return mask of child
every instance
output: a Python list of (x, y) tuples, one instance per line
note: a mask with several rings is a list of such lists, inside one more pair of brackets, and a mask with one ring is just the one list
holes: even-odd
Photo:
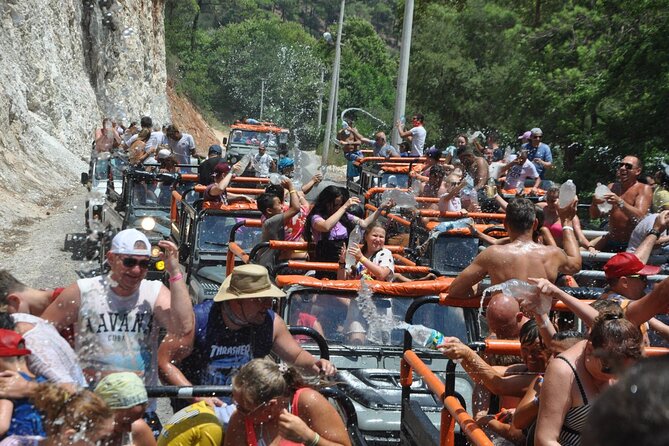
[[(38, 436), (45, 437), (46, 435), (43, 427), (41, 415), (35, 407), (27, 398), (10, 400), (6, 399), (0, 400), (0, 435)], [(31, 354), (30, 350), (25, 349), (23, 338), (16, 332), (12, 330), (0, 329), (0, 371), (16, 371), (23, 379), (40, 383), (47, 380), (42, 377), (36, 377), (28, 370), (24, 356)]]
[(152, 430), (146, 422), (142, 419), (148, 403), (147, 393), (142, 380), (138, 375), (130, 372), (111, 373), (100, 381), (95, 389), (95, 393), (103, 399), (114, 415), (114, 429), (107, 446), (118, 446), (129, 444), (131, 439), (134, 446), (156, 446)]
[[(285, 178), (282, 182), (282, 186), (289, 190), (290, 202), (290, 206), (284, 213), (282, 205), (283, 201), (277, 196), (270, 193), (264, 193), (259, 196), (257, 200), (257, 207), (265, 219), (263, 223), (262, 238), (262, 242), (267, 242), (271, 240), (279, 240), (283, 241), (288, 240), (293, 241), (300, 237), (304, 229), (304, 222), (296, 227), (290, 225), (292, 220), (300, 211), (300, 203), (297, 191), (293, 189), (293, 185), (290, 179)], [(280, 259), (288, 259), (292, 257), (292, 251), (275, 251), (268, 248), (258, 253), (258, 263), (266, 267), (270, 270), (276, 263)]]
[(467, 214), (467, 210), (462, 209), (461, 200), (459, 194), (466, 184), (466, 181), (456, 174), (450, 174), (442, 184), (444, 192), (439, 197), (439, 210), (442, 212), (460, 212), (464, 215)]

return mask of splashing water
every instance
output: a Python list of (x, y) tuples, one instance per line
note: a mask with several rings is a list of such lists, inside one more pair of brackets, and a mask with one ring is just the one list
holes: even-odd
[(364, 279), (361, 279), (361, 285), (359, 293), (355, 301), (360, 311), (368, 326), (367, 331), (367, 337), (368, 341), (378, 344), (390, 344), (390, 333), (392, 329), (396, 329), (402, 323), (397, 316), (386, 314), (380, 314), (372, 298), (373, 293)]

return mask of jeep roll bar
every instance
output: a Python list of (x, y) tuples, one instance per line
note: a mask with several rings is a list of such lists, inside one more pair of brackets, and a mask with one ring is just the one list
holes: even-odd
[[(285, 268), (299, 270), (332, 271), (337, 272), (339, 268), (338, 263), (332, 262), (312, 262), (308, 261), (288, 260), (290, 261), (279, 263), (276, 267), (276, 271), (280, 268)], [(438, 276), (442, 275), (437, 271), (425, 266), (417, 266), (395, 265), (395, 273), (420, 274), (427, 274), (432, 273)]]
[(330, 356), (329, 347), (326, 340), (322, 335), (312, 328), (304, 326), (297, 326), (290, 325), (288, 328), (291, 335), (304, 335), (309, 337), (313, 339), (317, 345), (319, 349), (320, 353), (319, 358), (329, 360)]

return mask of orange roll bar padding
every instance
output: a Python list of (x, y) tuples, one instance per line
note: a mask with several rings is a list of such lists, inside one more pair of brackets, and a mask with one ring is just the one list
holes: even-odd
[[(537, 189), (537, 193), (532, 193), (532, 188), (526, 186), (523, 190), (523, 195), (532, 196), (544, 196), (546, 193), (546, 191), (542, 189)], [(514, 196), (518, 194), (518, 190), (516, 189), (503, 189), (502, 192), (503, 195), (512, 195)]]
[(182, 200), (182, 196), (178, 191), (174, 190), (172, 192), (172, 197), (170, 209), (170, 218), (172, 222), (176, 222), (178, 220), (178, 216), (177, 203), (181, 201)]
[(426, 209), (422, 209), (418, 211), (421, 216), (432, 217), (436, 217), (454, 219), (459, 219), (463, 218), (470, 217), (474, 219), (503, 220), (505, 219), (506, 215), (501, 213), (489, 213), (473, 212), (463, 215), (458, 212), (441, 212), (437, 210)]
[[(304, 251), (309, 249), (309, 246), (307, 242), (289, 241), (273, 240), (269, 240), (269, 248), (277, 250), (300, 250)], [(394, 253), (404, 254), (404, 247), (395, 245), (385, 245), (384, 248)]]
[(354, 161), (354, 165), (359, 166), (365, 163), (375, 162), (392, 163), (403, 163), (407, 164), (411, 163), (422, 162), (427, 159), (424, 157), (392, 157), (388, 158), (382, 157), (373, 157), (367, 157), (359, 158)]
[[(375, 195), (382, 193), (389, 190), (398, 190), (402, 192), (408, 192), (409, 189), (399, 188), (372, 187), (365, 193), (364, 197), (368, 200)], [(419, 203), (438, 203), (440, 198), (431, 197), (415, 197), (418, 204)]]
[[(338, 263), (330, 262), (315, 262), (291, 260), (288, 263), (288, 267), (292, 269), (323, 271), (337, 271), (339, 267)], [(427, 274), (431, 271), (429, 267), (423, 266), (407, 266), (395, 265), (395, 272), (399, 273), (418, 274)]]
[[(264, 189), (245, 188), (241, 188), (227, 187), (225, 191), (232, 193), (240, 194), (255, 195), (259, 195), (265, 192)], [(198, 193), (204, 193), (207, 187), (206, 185), (199, 184), (194, 187), (194, 191)]]
[(220, 202), (210, 201), (204, 201), (202, 204), (202, 209), (227, 211), (232, 212), (246, 210), (257, 210), (256, 202), (251, 202), (237, 201), (230, 204), (225, 204)]
[(199, 175), (197, 174), (189, 173), (185, 173), (180, 175), (180, 181), (183, 182), (198, 182), (199, 180)]
[[(447, 234), (456, 235), (472, 235), (469, 228), (457, 228), (446, 231)], [(497, 226), (492, 224), (474, 224), (475, 228), (481, 233), (491, 227)], [(442, 222), (438, 221), (430, 221), (425, 224), (425, 228), (431, 231)], [(499, 237), (503, 237), (507, 235), (506, 231), (501, 230), (499, 231), (495, 231), (488, 235)], [(463, 218), (467, 218), (464, 215)]]
[(399, 266), (401, 265), (406, 266), (416, 266), (416, 263), (405, 257), (399, 254), (397, 254), (393, 253), (393, 257), (396, 263), (395, 264)]
[[(447, 293), (439, 295), (439, 304), (445, 306), (467, 308), (479, 308), (481, 304), (480, 298), (460, 299), (449, 297)], [(551, 309), (557, 311), (566, 311), (571, 312), (571, 310), (562, 302), (558, 300), (554, 300)], [(483, 307), (486, 307), (491, 297), (486, 297), (483, 303)], [(586, 299), (580, 301), (589, 305), (594, 301), (592, 300), (584, 300)]]
[[(395, 221), (400, 224), (404, 226), (410, 227), (411, 226), (411, 222), (410, 221), (396, 215), (387, 212), (383, 215), (389, 219)], [(374, 206), (370, 204), (365, 204), (365, 209), (373, 211), (373, 212), (377, 210), (377, 207)]]
[[(444, 290), (447, 290), (454, 278), (439, 277), (434, 280), (417, 281), (404, 283), (398, 282), (385, 282), (373, 280), (365, 281), (372, 292), (394, 296), (411, 297), (417, 297), (431, 295), (437, 295)], [(317, 279), (313, 277), (300, 275), (277, 275), (276, 280), (277, 286), (284, 287), (294, 285), (298, 285), (326, 291), (348, 291), (355, 292), (359, 290), (361, 284), (361, 280), (339, 280)], [(398, 268), (396, 265), (396, 272)]]
[(240, 183), (261, 184), (268, 184), (269, 182), (269, 178), (257, 177), (234, 176), (231, 180), (231, 183)]
[[(404, 351), (404, 360), (408, 363), (409, 367), (401, 367), (401, 373), (400, 380), (407, 380), (406, 373), (411, 370), (422, 377), (428, 388), (442, 401), (450, 416), (445, 418), (447, 422), (452, 417), (460, 426), (461, 430), (467, 437), (472, 444), (476, 446), (492, 446), (493, 444), (476, 422), (464, 409), (457, 398), (453, 396), (445, 396), (446, 389), (444, 384), (412, 350)], [(442, 418), (442, 428), (440, 432), (441, 436), (440, 444), (445, 445), (454, 445), (454, 435), (453, 422), (444, 423), (444, 418)]]
[(235, 266), (235, 262), (234, 260), (235, 256), (239, 257), (244, 263), (249, 263), (249, 255), (235, 242), (229, 242), (228, 247), (228, 251), (226, 259), (226, 275), (230, 275)]
[[(517, 340), (485, 339), (486, 348), (485, 352), (490, 354), (505, 355), (519, 355), (520, 351), (520, 342)], [(669, 348), (659, 347), (646, 347), (644, 350), (646, 356), (659, 356), (669, 354)]]

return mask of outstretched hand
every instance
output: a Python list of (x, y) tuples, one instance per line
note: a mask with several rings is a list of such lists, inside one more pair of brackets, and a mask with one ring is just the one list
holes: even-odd
[(158, 242), (158, 246), (163, 250), (160, 254), (159, 258), (165, 261), (166, 269), (170, 275), (176, 275), (181, 272), (180, 265), (178, 257), (178, 249), (175, 243), (167, 240), (162, 240)]
[(569, 221), (573, 220), (576, 215), (577, 208), (578, 202), (578, 197), (576, 196), (572, 202), (568, 204), (565, 208), (558, 207), (558, 214), (562, 222)]

